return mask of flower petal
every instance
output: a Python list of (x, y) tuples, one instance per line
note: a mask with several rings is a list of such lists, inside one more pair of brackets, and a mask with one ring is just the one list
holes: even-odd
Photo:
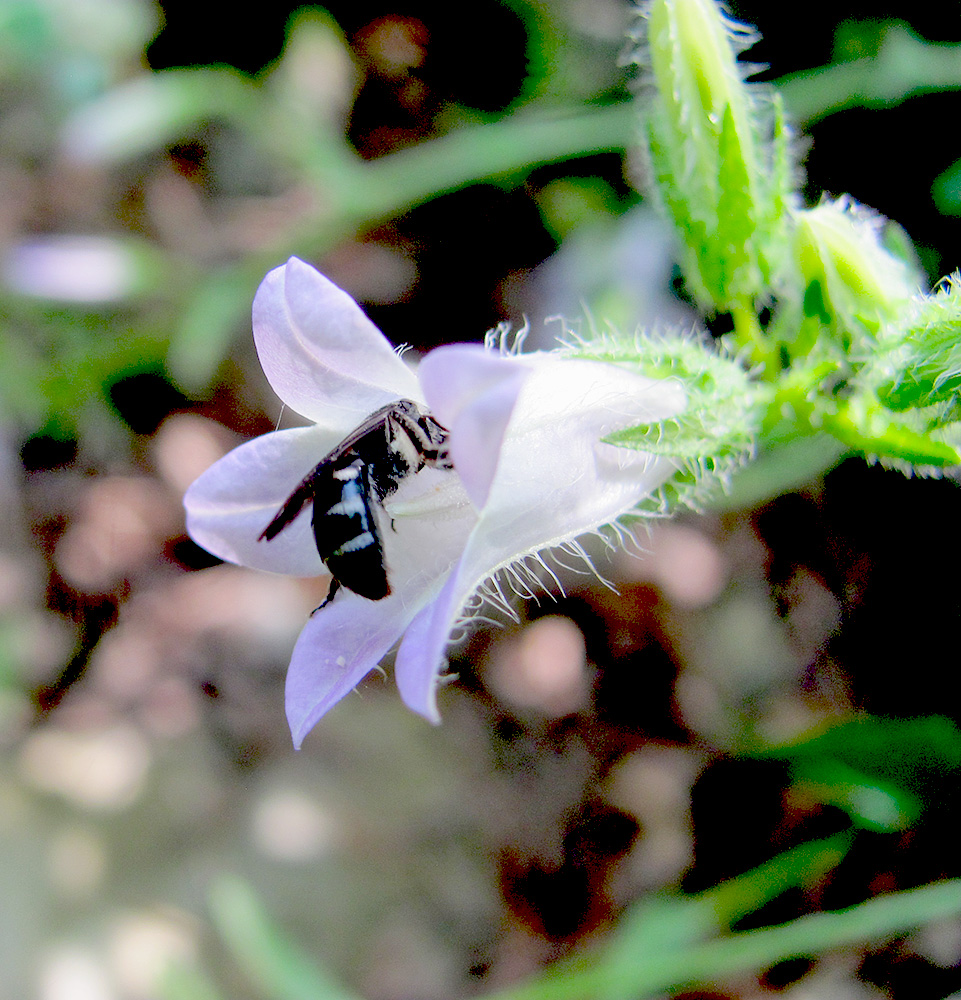
[(458, 571), (449, 576), (437, 598), (418, 612), (406, 629), (395, 659), (395, 681), (402, 700), (407, 707), (435, 724), (440, 723), (440, 716), (435, 699), (441, 670), (445, 661), (445, 651), (458, 615), (475, 588), (465, 595)]
[(479, 510), (486, 503), (499, 459), (502, 441), (522, 384), (532, 370), (515, 359), (494, 354), (477, 345), (457, 344), (436, 348), (424, 358), (417, 371), (428, 403), (434, 415), (450, 432), (449, 446), (453, 463), (472, 502)]
[(184, 497), (188, 532), (197, 543), (221, 559), (258, 569), (301, 576), (313, 576), (326, 572), (317, 552), (306, 512), (271, 541), (258, 541), (264, 529), (297, 484), (342, 438), (342, 434), (315, 427), (289, 429), (266, 434), (236, 448), (213, 465), (192, 484)]
[(305, 737), (325, 712), (354, 688), (380, 662), (403, 631), (411, 615), (403, 601), (395, 597), (374, 603), (345, 590), (340, 590), (333, 601), (313, 615), (303, 630), (295, 646), (286, 678), (286, 712), (294, 744), (298, 750)]
[[(420, 609), (434, 596), (455, 564), (478, 517), (457, 476), (449, 471), (426, 469), (402, 483), (397, 493), (388, 499), (379, 524), (392, 592), (387, 598), (374, 602), (342, 589), (329, 604), (315, 613), (305, 628), (294, 651), (287, 679), (287, 713), (296, 746), (324, 713), (355, 686), (381, 660)], [(434, 680), (432, 676), (425, 688), (432, 691)]]
[(270, 384), (281, 399), (300, 414), (314, 421), (333, 421), (354, 427), (383, 404), (399, 398), (423, 400), (415, 375), (351, 297), (309, 265), (292, 256), (286, 264), (269, 272), (258, 290), (253, 305), (253, 329), (259, 359)]
[[(532, 354), (523, 360), (535, 368), (521, 388), (501, 451), (501, 456), (488, 500), (458, 564), (437, 599), (414, 619), (398, 651), (395, 668), (399, 690), (406, 705), (433, 721), (437, 721), (436, 684), (450, 632), (474, 591), (499, 568), (614, 521), (667, 479), (677, 468), (671, 460), (602, 444), (599, 439), (616, 429), (669, 417), (683, 410), (685, 395), (678, 384), (651, 380), (610, 365)], [(559, 410), (558, 399), (570, 401)]]

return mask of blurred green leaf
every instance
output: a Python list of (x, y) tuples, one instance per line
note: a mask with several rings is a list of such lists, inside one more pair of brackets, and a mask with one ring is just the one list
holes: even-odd
[(0, 70), (0, 77), (12, 76), (15, 71), (22, 71), (32, 63), (40, 63), (54, 39), (53, 26), (37, 4), (28, 0), (4, 0), (0, 5)]
[(249, 329), (251, 304), (258, 283), (266, 273), (257, 261), (222, 269), (206, 276), (201, 284), (187, 300), (179, 323), (172, 332), (166, 362), (168, 372), (178, 385), (189, 393), (200, 393), (208, 384), (228, 352), (230, 343), (241, 328)]
[(856, 825), (879, 831), (902, 830), (920, 817), (924, 803), (932, 800), (935, 785), (961, 770), (961, 732), (951, 720), (937, 715), (926, 718), (903, 720), (872, 717), (855, 718), (807, 739), (765, 750), (755, 756), (784, 760), (789, 764), (793, 780), (801, 784), (807, 793), (845, 810)]
[(877, 777), (873, 777), (832, 759), (810, 761), (792, 770), (795, 785), (805, 797), (839, 808), (846, 813), (855, 825), (873, 832), (887, 833), (906, 829), (920, 817), (922, 806), (920, 799), (907, 790)]
[(336, 983), (333, 978), (307, 956), (271, 921), (248, 884), (235, 877), (225, 876), (216, 881), (210, 891), (209, 904), (216, 928), (237, 962), (254, 980), (269, 1000), (356, 1000), (355, 995)]
[(953, 880), (875, 898), (846, 910), (811, 914), (778, 926), (732, 934), (694, 945), (682, 940), (679, 946), (659, 931), (653, 942), (637, 939), (633, 948), (581, 958), (576, 965), (560, 962), (536, 981), (488, 995), (488, 1000), (642, 1000), (682, 986), (716, 983), (726, 977), (763, 969), (787, 958), (812, 956), (833, 948), (890, 937), (930, 922), (961, 914), (961, 880)]
[(864, 716), (836, 725), (817, 735), (767, 750), (759, 755), (794, 761), (832, 756), (854, 767), (866, 769), (894, 780), (917, 779), (961, 767), (961, 732), (953, 721), (941, 716), (912, 719), (893, 719), (871, 716)]
[(542, 188), (537, 197), (537, 202), (546, 226), (558, 242), (591, 224), (605, 223), (622, 210), (616, 193), (606, 181), (599, 177), (564, 177), (550, 182)]
[[(849, 837), (840, 835), (794, 848), (747, 873), (693, 897), (661, 896), (645, 900), (630, 909), (604, 947), (558, 962), (546, 974), (523, 986), (489, 995), (495, 1000), (554, 1000), (595, 997), (605, 1000), (629, 999), (641, 995), (633, 988), (639, 985), (650, 992), (684, 980), (685, 947), (729, 928), (732, 924), (790, 888), (812, 884), (838, 865), (849, 845)], [(255, 980), (269, 1000), (354, 1000), (353, 995), (335, 983), (328, 974), (311, 962), (271, 921), (247, 884), (231, 876), (217, 880), (210, 893), (210, 906), (216, 928), (239, 965)], [(663, 973), (665, 952), (671, 956), (669, 973)], [(192, 1000), (192, 994), (183, 993), (170, 1000)]]
[(848, 450), (830, 435), (820, 434), (785, 441), (765, 450), (750, 464), (736, 472), (726, 493), (712, 499), (711, 508), (720, 511), (753, 508), (784, 493), (809, 485), (840, 462)]
[(32, 76), (67, 100), (89, 98), (88, 82), (101, 86), (116, 74), (116, 64), (127, 59), (136, 59), (143, 45), (157, 30), (157, 9), (141, 0), (113, 0), (109, 4), (96, 0), (72, 0), (68, 3), (51, 3), (40, 0), (0, 0), (0, 79), (26, 76)]
[(631, 963), (638, 951), (651, 952), (663, 947), (677, 948), (689, 942), (699, 941), (710, 935), (726, 932), (734, 924), (789, 889), (815, 883), (840, 863), (850, 845), (850, 838), (844, 834), (823, 840), (804, 844), (783, 853), (750, 871), (694, 896), (664, 896), (641, 901), (625, 913), (605, 951), (613, 963)]
[(632, 101), (584, 109), (575, 106), (547, 111), (535, 111), (530, 107), (494, 123), (462, 128), (446, 135), (382, 157), (367, 164), (367, 193), (376, 199), (369, 215), (375, 218), (395, 212), (437, 194), (454, 190), (483, 179), (515, 177), (541, 164), (613, 150), (629, 149), (637, 139), (637, 110)]
[(693, 897), (659, 896), (639, 902), (626, 913), (609, 940), (600, 947), (560, 961), (535, 980), (488, 996), (490, 1000), (634, 1000), (692, 980), (688, 971), (688, 956), (696, 955), (706, 937), (726, 931), (735, 922), (791, 888), (814, 883), (841, 862), (850, 842), (848, 836), (841, 835), (789, 850), (753, 870)]
[(258, 113), (258, 92), (255, 84), (236, 69), (171, 69), (139, 76), (82, 107), (66, 125), (63, 138), (65, 152), (71, 158), (84, 163), (111, 165), (157, 150), (194, 134), (199, 125), (219, 117), (229, 121), (242, 122)]
[(713, 983), (722, 978), (750, 970), (763, 969), (787, 958), (815, 955), (833, 948), (887, 938), (930, 922), (961, 915), (961, 880), (952, 880), (902, 892), (887, 894), (841, 911), (810, 914), (782, 925), (744, 932), (703, 944), (679, 954), (657, 956), (649, 963), (647, 973), (629, 984), (627, 975), (620, 977), (621, 990), (604, 993), (606, 1000), (637, 998), (671, 986), (689, 983)]
[(882, 26), (882, 36), (876, 56), (844, 61), (782, 77), (772, 83), (782, 93), (787, 107), (796, 121), (808, 126), (834, 113), (851, 108), (890, 108), (916, 94), (961, 88), (961, 45), (929, 42), (919, 38), (903, 21), (889, 21)]
[(157, 986), (160, 1000), (222, 1000), (222, 995), (208, 978), (200, 970), (178, 964), (172, 966), (166, 970)]
[(955, 162), (935, 178), (932, 184), (931, 193), (938, 211), (943, 215), (956, 216), (961, 215), (961, 160)]
[(89, 421), (96, 423), (108, 412), (107, 392), (120, 373), (159, 364), (163, 354), (163, 333), (149, 327), (150, 317), (125, 308), (44, 307), (19, 299), (6, 298), (3, 303), (11, 310), (8, 325), (0, 326), (0, 409), (31, 432), (40, 429), (56, 438), (71, 438)]
[(0, 618), (0, 692), (4, 692), (8, 688), (15, 688), (19, 679), (16, 667), (19, 656), (18, 644), (19, 631), (11, 620), (4, 618)]

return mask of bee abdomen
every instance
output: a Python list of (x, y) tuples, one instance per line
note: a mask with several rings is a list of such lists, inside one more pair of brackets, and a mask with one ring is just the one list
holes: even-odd
[(361, 459), (356, 458), (334, 471), (314, 499), (312, 525), (318, 552), (330, 572), (343, 586), (368, 599), (379, 600), (390, 593), (380, 536), (371, 499), (368, 465)]

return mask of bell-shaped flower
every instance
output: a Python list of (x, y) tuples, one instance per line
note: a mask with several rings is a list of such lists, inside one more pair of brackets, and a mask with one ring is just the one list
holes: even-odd
[(476, 592), (499, 570), (510, 567), (523, 576), (524, 561), (551, 547), (575, 544), (578, 536), (618, 520), (677, 469), (670, 459), (600, 443), (605, 434), (634, 425), (665, 420), (683, 410), (686, 396), (678, 383), (648, 379), (626, 369), (556, 353), (509, 354), (494, 345), (451, 345), (433, 350), (414, 371), (346, 293), (302, 261), (293, 258), (267, 275), (253, 302), (253, 331), (261, 364), (279, 398), (314, 424), (268, 433), (231, 451), (194, 482), (185, 496), (188, 531), (201, 546), (224, 560), (259, 569), (301, 576), (324, 574), (306, 510), (271, 540), (260, 540), (265, 528), (303, 477), (376, 410), (397, 399), (411, 400), (447, 428), (454, 471), (429, 467), (403, 478), (382, 504), (372, 497), (391, 593), (381, 600), (369, 600), (344, 588), (309, 618), (295, 646), (287, 676), (286, 708), (296, 746), (326, 711), (363, 679), (400, 639), (394, 674), (404, 703), (433, 722), (439, 718), (435, 699), (450, 635), (463, 622)]

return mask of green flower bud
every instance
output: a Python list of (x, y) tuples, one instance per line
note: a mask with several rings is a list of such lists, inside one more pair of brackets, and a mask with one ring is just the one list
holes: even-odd
[(847, 198), (826, 201), (814, 208), (796, 212), (798, 260), (804, 284), (804, 309), (806, 316), (817, 319), (827, 327), (848, 347), (859, 332), (876, 336), (884, 323), (904, 314), (918, 289), (919, 279), (905, 262), (895, 257), (882, 246), (880, 238), (881, 217)]
[(907, 322), (890, 350), (872, 358), (872, 370), (867, 373), (873, 380), (872, 387), (884, 404), (894, 410), (902, 410), (914, 407), (949, 406), (948, 416), (957, 420), (957, 411), (961, 405), (961, 276), (956, 272), (942, 280), (933, 293), (916, 296)]
[(649, 512), (684, 506), (696, 508), (716, 501), (728, 488), (732, 477), (752, 456), (771, 397), (771, 387), (753, 380), (739, 358), (728, 352), (724, 341), (709, 344), (705, 339), (678, 331), (661, 331), (653, 335), (625, 334), (612, 330), (579, 343), (572, 334), (575, 356), (625, 367), (652, 379), (678, 381), (686, 396), (686, 408), (666, 420), (630, 427), (606, 436), (605, 441), (630, 450), (638, 450), (672, 459), (679, 469), (659, 492), (638, 507)]
[(697, 299), (703, 308), (725, 311), (765, 293), (771, 274), (772, 249), (778, 227), (785, 193), (780, 187), (791, 182), (792, 170), (776, 168), (786, 159), (786, 131), (768, 99), (764, 112), (778, 141), (764, 144), (758, 123), (762, 116), (758, 88), (745, 84), (735, 54), (757, 40), (751, 30), (727, 17), (715, 0), (651, 0), (647, 7), (647, 49), (639, 59), (648, 61), (657, 92), (648, 123), (649, 150), (655, 181), (685, 245), (684, 269)]

